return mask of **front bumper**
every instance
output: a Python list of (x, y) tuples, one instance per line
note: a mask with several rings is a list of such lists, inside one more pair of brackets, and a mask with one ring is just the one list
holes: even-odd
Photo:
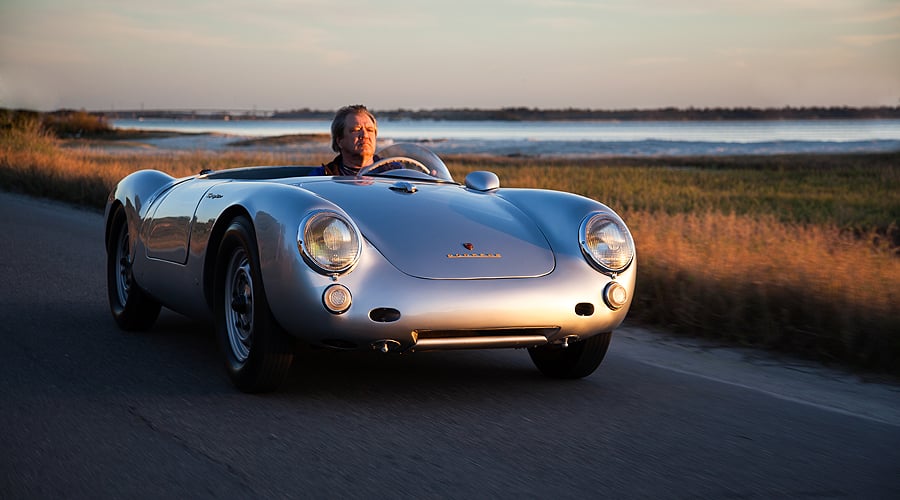
[[(624, 320), (630, 305), (635, 279), (634, 265), (614, 279), (592, 269), (579, 257), (567, 262), (558, 262), (553, 272), (543, 277), (463, 280), (439, 280), (415, 278), (401, 273), (383, 260), (362, 264), (346, 275), (334, 278), (317, 275), (300, 263), (278, 277), (293, 276), (294, 280), (267, 281), (266, 288), (273, 314), (289, 333), (310, 344), (346, 349), (374, 349), (393, 352), (455, 349), (522, 348), (581, 339), (615, 329)], [(342, 284), (353, 298), (350, 307), (341, 313), (331, 312), (323, 297), (325, 290), (336, 283)], [(612, 280), (621, 284), (629, 294), (625, 306), (613, 310), (604, 302), (604, 291)]]

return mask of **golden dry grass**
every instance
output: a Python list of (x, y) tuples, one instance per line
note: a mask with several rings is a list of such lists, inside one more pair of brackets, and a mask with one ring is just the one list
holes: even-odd
[(459, 158), (454, 161), (461, 174), (478, 168), (498, 171), (505, 186), (536, 187), (574, 192), (602, 201), (621, 213), (635, 236), (638, 258), (638, 288), (629, 319), (681, 332), (775, 348), (813, 357), (900, 372), (900, 258), (897, 222), (900, 211), (900, 153), (876, 155), (808, 155), (750, 158), (618, 159), (581, 161), (492, 158)]
[(828, 359), (839, 359), (869, 366), (897, 366), (900, 328), (900, 259), (892, 249), (877, 238), (862, 239), (838, 228), (784, 223), (771, 216), (752, 217), (709, 212), (673, 214), (634, 212), (626, 214), (638, 245), (639, 281), (634, 314), (641, 320), (687, 332), (701, 332), (707, 336), (731, 338), (749, 344), (769, 346)]
[(145, 169), (161, 170), (177, 177), (192, 175), (206, 168), (218, 170), (255, 165), (279, 165), (302, 164), (314, 160), (320, 163), (324, 160), (288, 154), (233, 151), (218, 153), (194, 151), (156, 151), (138, 148), (133, 152), (110, 152), (103, 148), (80, 145), (83, 141), (66, 141), (55, 138), (36, 125), (22, 130), (5, 130), (0, 138), (0, 182), (5, 188), (97, 208), (102, 208), (110, 191), (118, 181), (130, 173)]

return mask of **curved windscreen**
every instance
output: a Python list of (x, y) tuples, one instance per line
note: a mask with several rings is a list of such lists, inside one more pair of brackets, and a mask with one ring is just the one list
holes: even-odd
[(408, 143), (399, 143), (387, 147), (378, 152), (377, 155), (383, 159), (394, 157), (406, 157), (420, 162), (431, 170), (431, 176), (441, 180), (455, 182), (446, 166), (440, 158), (433, 152), (419, 145)]

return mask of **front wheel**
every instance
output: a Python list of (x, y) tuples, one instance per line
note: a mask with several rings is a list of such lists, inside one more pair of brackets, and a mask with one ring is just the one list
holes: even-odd
[(160, 304), (149, 296), (135, 283), (132, 270), (133, 254), (131, 247), (131, 239), (124, 209), (120, 205), (113, 214), (111, 229), (107, 243), (107, 282), (108, 300), (113, 317), (120, 328), (131, 331), (139, 331), (149, 329), (156, 320), (161, 310)]
[(225, 360), (226, 369), (233, 383), (242, 391), (252, 393), (266, 392), (276, 389), (286, 377), (293, 359), (293, 351), (290, 339), (274, 319), (269, 308), (261, 276), (258, 252), (252, 227), (246, 218), (238, 217), (230, 224), (225, 233), (217, 256), (214, 305), (216, 335)]
[(552, 378), (569, 379), (576, 379), (586, 377), (595, 371), (605, 357), (611, 338), (611, 332), (605, 332), (591, 337), (585, 340), (571, 343), (566, 347), (558, 345), (546, 345), (527, 349), (536, 367), (545, 375)]

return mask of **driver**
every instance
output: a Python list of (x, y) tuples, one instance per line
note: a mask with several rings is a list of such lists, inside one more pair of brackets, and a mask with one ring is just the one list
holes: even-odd
[(338, 110), (331, 124), (332, 149), (339, 154), (329, 163), (322, 166), (323, 172), (317, 172), (312, 175), (330, 175), (355, 176), (361, 168), (372, 164), (381, 159), (375, 154), (377, 131), (377, 124), (374, 115), (363, 105), (358, 104), (343, 107)]

